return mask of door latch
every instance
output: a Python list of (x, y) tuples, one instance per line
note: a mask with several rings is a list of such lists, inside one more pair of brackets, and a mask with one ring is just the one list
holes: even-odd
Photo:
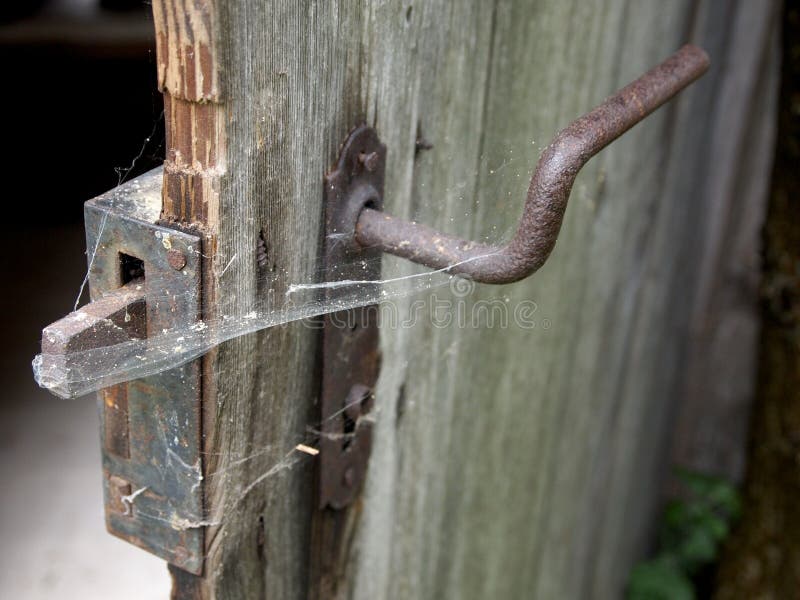
[[(156, 169), (84, 204), (91, 302), (42, 330), (42, 371), (85, 368), (86, 355), (108, 346), (146, 339), (170, 330), (187, 328), (201, 317), (201, 236), (158, 225), (161, 208), (162, 170)], [(200, 361), (196, 360), (154, 375), (107, 387), (98, 393), (100, 418), (106, 524), (109, 532), (153, 553), (188, 572), (200, 574), (203, 563), (203, 528), (195, 523), (202, 522), (203, 504), (200, 403)], [(67, 397), (75, 394), (68, 388), (52, 390)]]
[[(508, 283), (527, 277), (543, 264), (554, 246), (575, 176), (590, 158), (702, 75), (708, 67), (708, 57), (700, 48), (688, 45), (561, 131), (543, 153), (532, 178), (519, 226), (508, 244), (496, 246), (467, 241), (382, 212), (386, 149), (373, 129), (363, 124), (348, 135), (336, 165), (324, 180), (325, 224), (324, 267), (327, 281), (357, 281), (369, 296), (380, 277), (381, 254), (385, 252), (485, 283)], [(43, 330), (41, 368), (66, 371), (79, 367), (83, 352), (137, 340), (143, 344), (160, 332), (190, 327), (201, 317), (201, 235), (159, 225), (162, 177), (158, 169), (88, 202), (85, 208), (91, 303)], [(203, 571), (203, 497), (200, 364), (197, 359), (161, 373), (108, 387), (100, 392), (106, 517), (109, 530), (191, 573)], [(319, 507), (345, 508), (357, 497), (364, 479), (372, 443), (371, 415), (380, 362), (376, 305), (328, 313), (323, 319), (319, 473)], [(325, 287), (331, 305), (335, 305), (335, 292)]]
[[(507, 244), (495, 246), (459, 238), (433, 229), (424, 225), (399, 219), (371, 207), (366, 207), (357, 214), (357, 222), (350, 227), (354, 234), (351, 242), (365, 248), (389, 253), (429, 267), (464, 276), (474, 281), (495, 284), (511, 283), (526, 278), (542, 266), (554, 248), (573, 183), (580, 169), (596, 154), (704, 74), (709, 67), (709, 58), (703, 50), (693, 45), (686, 45), (664, 61), (607, 99), (591, 111), (576, 120), (560, 132), (543, 152), (531, 179), (524, 208), (515, 234)], [(359, 206), (359, 198), (353, 198), (353, 206)]]
[[(705, 73), (710, 63), (704, 50), (688, 44), (561, 131), (542, 154), (531, 180), (523, 212), (515, 235), (507, 244), (495, 246), (456, 237), (420, 224), (393, 217), (382, 211), (386, 150), (373, 129), (363, 124), (351, 133), (343, 145), (336, 168), (325, 179), (326, 232), (325, 268), (328, 280), (378, 280), (380, 275), (379, 253), (389, 253), (423, 265), (482, 282), (494, 284), (510, 283), (529, 276), (544, 264), (555, 244), (574, 180), (588, 160)], [(370, 423), (361, 424), (374, 402), (372, 392), (378, 369), (377, 311), (370, 311), (374, 318), (364, 320), (364, 309), (354, 309), (325, 317), (323, 349), (322, 428), (320, 472), (321, 505), (342, 508), (352, 501), (365, 474), (371, 443)], [(354, 323), (352, 331), (336, 323)]]

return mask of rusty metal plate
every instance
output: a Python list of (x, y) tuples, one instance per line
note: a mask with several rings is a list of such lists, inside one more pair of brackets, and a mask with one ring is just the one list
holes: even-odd
[[(200, 363), (195, 361), (162, 373), (104, 389), (99, 394), (106, 519), (108, 531), (187, 571), (198, 574), (202, 572), (204, 551), (200, 400)], [(156, 225), (160, 210), (161, 173), (158, 169), (85, 204), (87, 248), (97, 250), (89, 262), (89, 281), (92, 300), (96, 302), (125, 283), (127, 269), (144, 270), (146, 338), (153, 338), (166, 329), (185, 328), (198, 320), (201, 308), (201, 237)]]
[[(320, 507), (343, 508), (353, 501), (361, 489), (372, 445), (372, 423), (365, 418), (372, 409), (380, 360), (378, 344), (378, 315), (377, 304), (356, 309), (340, 311), (326, 315), (323, 320), (321, 408), (320, 471), (319, 475)], [(380, 211), (382, 205), (386, 150), (372, 128), (361, 126), (352, 132), (343, 146), (336, 168), (325, 177), (326, 230), (324, 264), (327, 281), (348, 280), (368, 281), (380, 279), (380, 249), (363, 248), (356, 243), (342, 243), (342, 239), (354, 240), (354, 228), (361, 210), (366, 206)]]

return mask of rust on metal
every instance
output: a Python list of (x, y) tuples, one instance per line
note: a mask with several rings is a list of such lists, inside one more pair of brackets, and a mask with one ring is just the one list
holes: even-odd
[(183, 269), (186, 265), (187, 261), (186, 257), (180, 250), (172, 249), (167, 252), (167, 260), (169, 265), (174, 269), (179, 271)]
[[(360, 491), (371, 449), (372, 433), (371, 424), (365, 417), (373, 407), (373, 389), (377, 380), (379, 363), (377, 309), (375, 305), (328, 314), (323, 319), (323, 348), (319, 471), (320, 507), (342, 508), (350, 504)], [(380, 275), (380, 250), (341, 242), (342, 235), (352, 240), (357, 216), (366, 205), (380, 210), (382, 203), (386, 150), (372, 128), (361, 126), (351, 133), (343, 147), (336, 168), (325, 178), (326, 231), (324, 265), (328, 280), (377, 280)]]
[(99, 392), (99, 396), (102, 402), (104, 429), (104, 450), (123, 458), (129, 458), (130, 454), (129, 420), (128, 409), (127, 384), (117, 384), (104, 389)]
[[(103, 348), (140, 339), (146, 347), (148, 339), (165, 331), (189, 327), (199, 320), (201, 305), (201, 237), (159, 225), (161, 173), (159, 168), (84, 204), (88, 248), (94, 249), (89, 264), (90, 303), (44, 329), (42, 339), (42, 369), (78, 370), (103, 359)], [(113, 534), (147, 550), (188, 572), (199, 574), (203, 571), (204, 532), (202, 524), (203, 503), (200, 407), (201, 381), (199, 362), (195, 360), (158, 374), (105, 388), (99, 392), (104, 491), (107, 529)], [(67, 379), (58, 395), (73, 396), (78, 392)], [(140, 277), (122, 285), (131, 275)]]
[[(68, 372), (83, 360), (83, 352), (101, 348), (134, 339), (143, 339), (146, 335), (146, 308), (144, 280), (137, 279), (118, 289), (114, 290), (45, 328), (42, 335), (43, 369), (62, 369)], [(104, 427), (104, 450), (124, 458), (129, 458), (129, 448), (127, 385), (121, 384), (102, 389), (99, 394), (102, 404)]]
[(145, 289), (141, 281), (136, 280), (126, 285), (114, 290), (46, 327), (42, 333), (42, 353), (45, 360), (68, 357), (82, 351), (105, 347), (133, 339), (145, 337)]
[(359, 153), (358, 158), (359, 162), (370, 172), (374, 171), (377, 167), (380, 161), (380, 157), (378, 153), (373, 151), (368, 153)]
[(527, 277), (543, 265), (555, 245), (572, 186), (579, 171), (589, 159), (705, 73), (709, 65), (709, 58), (702, 49), (687, 44), (666, 60), (609, 98), (598, 107), (579, 118), (559, 133), (542, 154), (530, 183), (522, 216), (514, 237), (505, 246), (495, 246), (462, 239), (437, 231), (427, 226), (393, 217), (372, 207), (365, 208), (358, 215), (355, 239), (364, 248), (381, 250), (436, 269), (444, 269), (480, 282), (496, 284), (510, 283)]
[(131, 496), (132, 490), (131, 483), (122, 478), (114, 475), (108, 476), (108, 488), (109, 494), (107, 504), (107, 511), (116, 513), (123, 516), (132, 516), (133, 512), (130, 507), (126, 504), (125, 499)]

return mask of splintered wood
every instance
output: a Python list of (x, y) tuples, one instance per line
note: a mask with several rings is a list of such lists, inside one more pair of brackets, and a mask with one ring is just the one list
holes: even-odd
[(296, 450), (310, 455), (315, 456), (319, 454), (319, 450), (304, 444), (298, 444), (295, 448)]

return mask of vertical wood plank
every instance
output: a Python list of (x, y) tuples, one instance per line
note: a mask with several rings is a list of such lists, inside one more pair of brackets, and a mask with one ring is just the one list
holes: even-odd
[[(713, 48), (718, 61), (731, 66), (730, 76), (718, 79), (715, 88), (718, 92), (709, 108), (714, 117), (709, 133), (709, 156), (715, 157), (714, 165), (709, 163), (702, 195), (710, 200), (704, 218), (706, 222), (696, 296), (693, 300), (686, 381), (675, 435), (673, 455), (677, 463), (702, 471), (714, 472), (738, 483), (744, 474), (748, 427), (755, 390), (757, 343), (759, 326), (758, 303), (758, 286), (761, 275), (761, 236), (775, 145), (777, 84), (781, 60), (776, 26), (780, 19), (780, 3), (771, 1), (757, 5), (746, 2), (727, 2), (725, 38), (715, 42)], [(709, 19), (719, 23), (721, 13), (717, 11)]]

